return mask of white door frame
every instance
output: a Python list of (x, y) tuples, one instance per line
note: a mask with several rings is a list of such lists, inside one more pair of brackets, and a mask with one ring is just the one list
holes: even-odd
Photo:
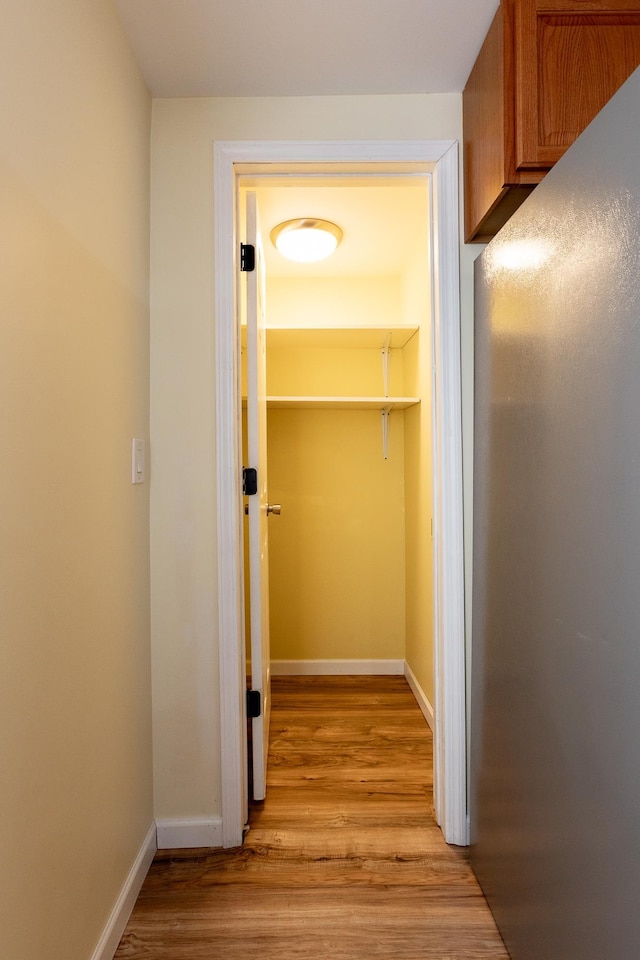
[(460, 351), (458, 180), (458, 150), (456, 141), (219, 141), (214, 143), (215, 323), (217, 532), (221, 769), (223, 844), (227, 848), (241, 844), (247, 811), (246, 758), (245, 659), (242, 584), (242, 497), (239, 372), (240, 352), (236, 313), (239, 242), (236, 220), (236, 180), (239, 172), (255, 173), (259, 164), (271, 164), (270, 172), (295, 168), (315, 172), (320, 164), (342, 164), (363, 171), (378, 163), (395, 172), (415, 172), (417, 164), (429, 177), (432, 288), (433, 292), (432, 350), (434, 369), (433, 437), (434, 474), (435, 666), (435, 812), (447, 843), (467, 844), (462, 457)]

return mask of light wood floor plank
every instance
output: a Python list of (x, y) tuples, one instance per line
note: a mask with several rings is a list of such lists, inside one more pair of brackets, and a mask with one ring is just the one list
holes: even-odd
[(432, 735), (403, 677), (280, 677), (274, 679), (267, 801), (252, 806), (249, 832), (243, 846), (234, 850), (161, 851), (156, 856), (116, 955), (116, 960), (240, 960), (254, 954), (269, 960), (509, 960), (463, 849), (446, 846), (432, 815)]

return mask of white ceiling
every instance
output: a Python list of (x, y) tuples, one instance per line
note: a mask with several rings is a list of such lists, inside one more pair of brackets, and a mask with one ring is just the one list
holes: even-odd
[(443, 93), (461, 92), (498, 4), (498, 0), (114, 0), (152, 95), (157, 97), (339, 95)]
[[(156, 97), (372, 95), (461, 92), (498, 4), (498, 0), (114, 0), (151, 93)], [(415, 243), (426, 243), (427, 203), (424, 181), (393, 178), (385, 183), (328, 181), (259, 188), (259, 199), (269, 276), (400, 275)], [(344, 230), (344, 240), (333, 256), (317, 265), (294, 264), (279, 255), (269, 241), (269, 231), (280, 221), (305, 216), (333, 220)]]

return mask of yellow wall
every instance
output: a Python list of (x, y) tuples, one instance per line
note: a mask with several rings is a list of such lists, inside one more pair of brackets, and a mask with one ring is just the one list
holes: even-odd
[[(269, 500), (282, 503), (284, 513), (270, 522), (270, 605), (272, 658), (276, 660), (339, 659), (403, 659), (405, 655), (405, 535), (403, 411), (392, 413), (389, 458), (383, 460), (381, 411), (271, 410), (268, 423)], [(382, 333), (377, 348), (316, 347), (316, 337), (307, 335), (307, 346), (269, 348), (266, 361), (269, 395), (330, 396), (383, 396)], [(299, 325), (363, 326), (375, 299), (385, 307), (379, 314), (397, 323), (403, 310), (399, 277), (323, 277), (323, 285), (311, 278), (276, 281), (276, 296), (271, 297), (273, 280), (267, 284), (268, 322), (280, 326), (282, 313), (296, 318)], [(404, 396), (404, 351), (393, 349), (389, 365), (389, 394)], [(305, 335), (296, 333), (295, 342), (305, 343)]]
[[(312, 350), (302, 347), (268, 349), (267, 378), (267, 395), (294, 396), (342, 396), (346, 397), (367, 396), (384, 397), (383, 382), (382, 353), (381, 348), (331, 348), (317, 347)], [(391, 349), (389, 361), (389, 395), (404, 396), (404, 366), (402, 349)]]
[(149, 614), (148, 484), (131, 486), (131, 437), (148, 437), (148, 227), (150, 102), (110, 2), (102, 0), (4, 0), (0, 36), (0, 141), (1, 249), (0, 402), (2, 417), (0, 607), (2, 614), (0, 689), (0, 755), (1, 759), (0, 954), (12, 960), (88, 960), (152, 822)]
[[(153, 109), (152, 162), (152, 429), (155, 475), (152, 497), (152, 566), (156, 815), (161, 816), (215, 815), (220, 813), (219, 716), (216, 699), (218, 643), (216, 609), (214, 426), (215, 406), (213, 316), (213, 200), (212, 145), (213, 140), (308, 139), (461, 139), (461, 98), (460, 94), (405, 96), (156, 100)], [(472, 332), (470, 251), (464, 253), (463, 330), (468, 339)], [(466, 371), (470, 370), (471, 352), (466, 349)], [(472, 395), (467, 391), (467, 421)]]
[(395, 324), (401, 322), (398, 314), (401, 303), (401, 289), (400, 278), (395, 276), (354, 276), (347, 279), (340, 277), (268, 277), (267, 302), (268, 322), (287, 327), (313, 326), (362, 327)]
[(402, 413), (392, 414), (389, 460), (382, 459), (381, 418), (378, 411), (316, 410), (270, 410), (268, 424), (269, 499), (282, 505), (282, 516), (270, 518), (269, 541), (270, 575), (271, 646), (272, 659), (348, 659), (404, 658), (405, 629), (404, 598), (404, 462)]

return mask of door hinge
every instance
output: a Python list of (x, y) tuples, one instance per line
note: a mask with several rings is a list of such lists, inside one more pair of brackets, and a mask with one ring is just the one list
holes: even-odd
[(247, 717), (251, 719), (261, 717), (261, 693), (257, 690), (247, 690)]
[(253, 468), (243, 468), (243, 495), (250, 496), (256, 495), (258, 491), (258, 486), (257, 469)]
[(255, 246), (251, 244), (247, 244), (241, 243), (240, 248), (241, 248), (240, 265), (241, 272), (253, 272), (255, 269)]

